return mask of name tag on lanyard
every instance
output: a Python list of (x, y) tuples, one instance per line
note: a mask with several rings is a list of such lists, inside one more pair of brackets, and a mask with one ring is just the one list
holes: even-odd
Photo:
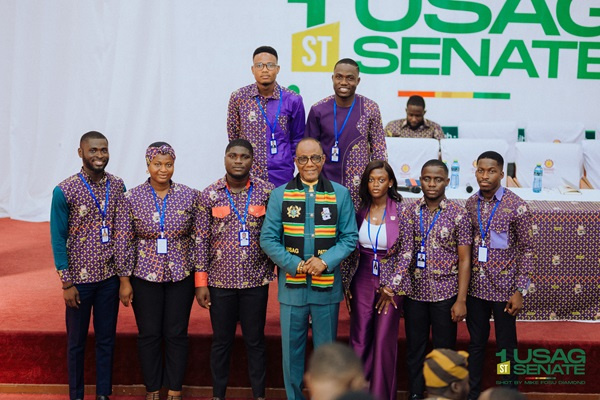
[[(256, 97), (256, 101), (259, 108), (267, 125), (270, 129), (271, 133), (271, 139), (269, 144), (270, 150), (270, 155), (275, 155), (278, 153), (277, 142), (275, 135), (275, 131), (281, 110), (283, 94), (280, 88), (278, 107), (275, 117), (273, 122), (269, 121), (266, 111), (261, 104), (258, 96)], [(268, 105), (268, 98), (267, 103)]]
[(167, 254), (168, 250), (167, 242), (167, 238), (165, 238), (165, 222), (166, 210), (167, 206), (168, 194), (164, 196), (162, 207), (161, 209), (159, 205), (159, 200), (155, 190), (152, 186), (150, 186), (154, 199), (157, 212), (159, 214), (159, 218), (160, 238), (157, 238), (156, 247), (157, 254)]
[(277, 141), (275, 138), (274, 140), (274, 135), (273, 137), (273, 139), (270, 140), (270, 154), (272, 155), (276, 155), (278, 152), (277, 145)]
[[(478, 262), (482, 262), (484, 263), (488, 261), (488, 249), (485, 245), (485, 238), (486, 238), (490, 228), (491, 222), (497, 209), (501, 202), (501, 199), (497, 201), (492, 210), (488, 219), (486, 228), (484, 230), (483, 226), (481, 212), (481, 200), (479, 197), (477, 205), (477, 210), (478, 220), (481, 237), (481, 243), (482, 245), (478, 247)], [(484, 269), (481, 269), (482, 274)]]
[(374, 259), (372, 265), (372, 274), (375, 276), (379, 276), (380, 266), (380, 264), (378, 260), (376, 259)]
[(249, 231), (247, 230), (243, 230), (239, 232), (239, 242), (241, 247), (248, 247), (250, 244), (249, 235)]
[(167, 242), (167, 238), (157, 238), (157, 254), (167, 254), (168, 250)]
[(80, 179), (84, 184), (95, 203), (96, 206), (100, 212), (102, 220), (102, 225), (99, 232), (100, 236), (100, 241), (103, 245), (110, 242), (110, 232), (109, 228), (106, 224), (107, 213), (109, 200), (110, 186), (110, 180), (106, 177), (106, 188), (105, 197), (104, 208), (102, 208), (91, 187), (83, 175), (84, 174), (79, 173), (78, 175)]
[(478, 261), (481, 262), (487, 262), (488, 260), (488, 248), (484, 246), (479, 246), (478, 249)]
[(335, 163), (339, 162), (339, 148), (336, 143), (336, 145), (335, 146), (331, 148), (331, 162), (335, 162)]
[(231, 193), (229, 190), (228, 185), (225, 189), (231, 208), (234, 212), (238, 219), (241, 225), (241, 229), (238, 235), (239, 243), (240, 247), (246, 247), (250, 246), (250, 236), (248, 228), (247, 230), (246, 220), (248, 215), (248, 211), (251, 200), (253, 189), (253, 184), (250, 183), (250, 186), (248, 190), (244, 213), (241, 215), (235, 204)]
[(417, 252), (417, 258), (416, 267), (422, 269), (426, 268), (426, 253), (423, 251), (419, 251), (421, 252)]
[(339, 162), (339, 139), (348, 121), (354, 107), (356, 101), (356, 97), (355, 97), (349, 110), (339, 131), (338, 132), (337, 125), (337, 104), (334, 99), (333, 106), (334, 110), (334, 133), (335, 143), (331, 150), (331, 162), (335, 163)]
[(423, 212), (423, 206), (420, 209), (420, 222), (421, 244), (420, 250), (417, 255), (416, 267), (420, 269), (426, 269), (426, 241), (429, 235), (441, 213), (441, 209), (437, 211), (426, 233), (424, 229)]
[(105, 244), (110, 242), (110, 230), (108, 226), (104, 226), (103, 224), (100, 229), (100, 240), (102, 244)]

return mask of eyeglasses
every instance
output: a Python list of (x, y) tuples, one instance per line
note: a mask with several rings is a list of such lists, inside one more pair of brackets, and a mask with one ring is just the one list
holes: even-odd
[(320, 154), (322, 155), (311, 155), (310, 157), (306, 156), (300, 156), (296, 157), (296, 162), (297, 160), (298, 164), (303, 165), (307, 164), (309, 159), (314, 164), (320, 164), (323, 159), (324, 155)]
[(274, 63), (270, 62), (265, 64), (265, 63), (260, 62), (255, 64), (253, 66), (259, 70), (265, 69), (263, 68), (265, 67), (270, 71), (274, 70), (278, 65)]

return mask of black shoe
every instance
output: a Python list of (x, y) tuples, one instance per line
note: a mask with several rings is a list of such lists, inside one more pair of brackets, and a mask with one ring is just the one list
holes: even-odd
[(409, 400), (423, 400), (424, 398), (422, 394), (414, 394), (414, 393), (409, 395)]
[(110, 400), (108, 396), (100, 395), (96, 397), (96, 400)]

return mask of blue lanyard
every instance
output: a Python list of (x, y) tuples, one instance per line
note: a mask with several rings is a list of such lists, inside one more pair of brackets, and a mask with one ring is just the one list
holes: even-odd
[(107, 176), (106, 183), (106, 195), (104, 207), (104, 210), (102, 210), (101, 206), (90, 186), (83, 175), (80, 172), (78, 175), (84, 184), (91, 195), (97, 207), (101, 214), (102, 218), (102, 224), (105, 225), (106, 221), (107, 210), (109, 199), (110, 181)]
[[(272, 123), (269, 121), (266, 113), (261, 103), (260, 104), (259, 96), (256, 97), (256, 100), (259, 107), (261, 111), (265, 121), (269, 127), (271, 131), (271, 136), (274, 140), (275, 138), (275, 130), (278, 119), (280, 114), (282, 103), (282, 92), (280, 88), (279, 101), (277, 112), (274, 119)], [(267, 103), (268, 105), (268, 101), (267, 99)]]
[(376, 235), (375, 243), (373, 246), (373, 242), (371, 238), (370, 223), (370, 208), (369, 211), (367, 218), (368, 226), (368, 236), (372, 246), (374, 254), (374, 258), (377, 259), (378, 239), (382, 225), (384, 224), (387, 209), (385, 209), (383, 215), (382, 219), (382, 223), (380, 224)]
[(337, 105), (334, 98), (334, 123), (335, 147), (338, 147), (338, 144), (339, 138), (346, 125), (351, 114), (356, 101), (356, 97), (355, 97), (350, 108), (341, 128), (339, 132), (338, 133), (337, 126)]
[(251, 182), (248, 192), (245, 208), (244, 214), (240, 215), (239, 211), (235, 205), (231, 194), (228, 188), (225, 188), (228, 199), (231, 207), (237, 216), (238, 219), (242, 226), (242, 231), (246, 231), (246, 222), (253, 189), (253, 185)]
[(158, 196), (157, 195), (153, 187), (150, 185), (151, 190), (153, 195), (156, 209), (159, 214), (160, 218), (159, 221), (160, 225), (161, 237), (164, 238), (165, 224), (165, 217), (167, 205), (167, 202), (168, 194), (164, 197), (163, 201), (162, 210), (159, 206)]
[(484, 232), (482, 223), (481, 214), (481, 206), (480, 208), (481, 199), (479, 198), (478, 197), (477, 210), (479, 227), (481, 235), (482, 241), (482, 246), (486, 247), (485, 246), (485, 237), (486, 237), (489, 230), (492, 219), (496, 211), (496, 210), (501, 202), (501, 200), (498, 201), (493, 208), (489, 217), (485, 231)]
[(428, 229), (427, 233), (424, 232), (423, 217), (423, 207), (421, 207), (420, 210), (420, 223), (421, 243), (421, 247), (424, 248), (425, 246), (425, 242), (427, 239), (440, 214), (441, 213), (441, 209), (436, 213)]

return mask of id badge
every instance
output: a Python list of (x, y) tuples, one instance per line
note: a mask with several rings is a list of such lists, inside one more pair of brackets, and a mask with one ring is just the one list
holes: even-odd
[(165, 238), (157, 238), (157, 254), (167, 254), (167, 239)]
[(372, 265), (372, 272), (374, 276), (379, 276), (379, 261), (376, 259), (374, 259)]
[(487, 262), (488, 260), (488, 251), (487, 247), (483, 246), (479, 246), (478, 249), (478, 261), (481, 262)]
[(335, 146), (331, 148), (331, 162), (339, 162), (339, 147)]
[(250, 244), (249, 235), (249, 231), (247, 230), (243, 230), (239, 232), (239, 240), (240, 246), (245, 247), (249, 246)]
[(271, 139), (270, 142), (270, 154), (273, 155), (277, 154), (278, 150), (277, 147), (277, 143), (276, 139)]
[(424, 252), (417, 252), (417, 258), (416, 267), (419, 268), (424, 269), (426, 266), (426, 253)]
[(110, 241), (110, 234), (109, 227), (107, 226), (102, 226), (100, 229), (100, 235), (101, 243), (109, 243)]

